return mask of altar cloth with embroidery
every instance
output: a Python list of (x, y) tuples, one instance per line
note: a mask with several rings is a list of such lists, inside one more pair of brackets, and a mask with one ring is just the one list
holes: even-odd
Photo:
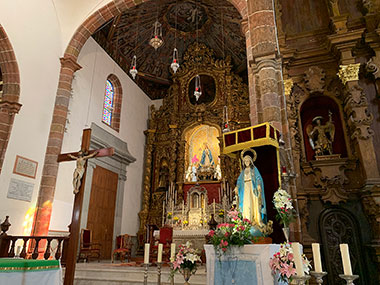
[(36, 285), (34, 284), (43, 285), (62, 285), (62, 271), (59, 260), (32, 260), (28, 259), (6, 258), (0, 258), (0, 285)]

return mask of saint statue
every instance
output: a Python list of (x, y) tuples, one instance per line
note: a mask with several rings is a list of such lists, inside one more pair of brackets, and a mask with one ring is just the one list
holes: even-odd
[(328, 155), (333, 155), (333, 144), (335, 133), (335, 127), (332, 121), (332, 114), (329, 110), (329, 121), (324, 125), (322, 125), (323, 116), (316, 116), (312, 121), (312, 125), (307, 125), (306, 131), (309, 137), (309, 142), (312, 148), (315, 152), (315, 156)]
[(213, 157), (211, 151), (208, 147), (208, 144), (206, 143), (204, 143), (204, 149), (202, 153), (201, 161), (200, 162), (200, 167), (206, 167), (213, 166), (214, 164)]
[(247, 149), (242, 151), (241, 155), (242, 165), (243, 169), (238, 177), (237, 184), (235, 191), (238, 197), (237, 206), (242, 213), (243, 217), (250, 220), (254, 226), (260, 233), (256, 232), (255, 235), (262, 235), (262, 234), (267, 222), (267, 215), (263, 180), (259, 171), (254, 164), (257, 154), (253, 149)]
[(92, 153), (92, 154), (86, 156), (84, 152), (81, 149), (78, 153), (78, 156), (73, 156), (75, 155), (68, 154), (69, 157), (75, 160), (76, 160), (76, 167), (73, 174), (73, 180), (74, 194), (75, 194), (79, 193), (79, 191), (81, 184), (81, 180), (83, 176), (85, 169), (85, 164), (87, 160), (88, 159), (96, 156), (98, 153), (97, 151)]

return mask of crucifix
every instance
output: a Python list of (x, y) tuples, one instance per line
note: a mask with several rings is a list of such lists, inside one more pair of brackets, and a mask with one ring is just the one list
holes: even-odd
[(114, 153), (114, 148), (104, 148), (96, 150), (89, 150), (91, 137), (91, 129), (84, 129), (83, 132), (81, 148), (79, 152), (60, 154), (57, 160), (59, 162), (70, 161), (77, 160), (76, 168), (74, 172), (73, 183), (75, 197), (73, 209), (72, 220), (70, 227), (70, 237), (68, 245), (66, 261), (66, 267), (64, 285), (73, 285), (76, 263), (76, 259), (80, 229), (81, 210), (83, 202), (84, 189), (86, 174), (87, 160), (94, 157), (112, 156)]

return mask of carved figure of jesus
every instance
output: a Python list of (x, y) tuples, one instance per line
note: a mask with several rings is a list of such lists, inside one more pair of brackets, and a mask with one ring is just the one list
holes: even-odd
[(79, 192), (79, 191), (81, 184), (81, 180), (83, 176), (85, 169), (85, 164), (87, 159), (94, 157), (99, 153), (95, 152), (91, 154), (86, 156), (84, 152), (81, 149), (78, 153), (78, 156), (73, 156), (75, 155), (68, 154), (69, 157), (75, 160), (76, 160), (76, 167), (73, 174), (73, 180), (74, 194), (80, 193)]

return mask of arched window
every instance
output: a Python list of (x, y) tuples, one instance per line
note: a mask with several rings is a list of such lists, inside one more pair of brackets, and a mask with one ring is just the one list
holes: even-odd
[(121, 85), (119, 79), (115, 75), (111, 74), (106, 80), (106, 84), (104, 100), (102, 117), (102, 121), (109, 126), (115, 130), (119, 132), (120, 124), (121, 100), (122, 96)]

